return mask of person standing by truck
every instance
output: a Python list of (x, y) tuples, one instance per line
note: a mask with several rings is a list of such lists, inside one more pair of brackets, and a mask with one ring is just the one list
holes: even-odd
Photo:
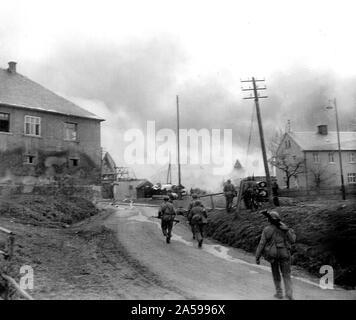
[(232, 184), (230, 179), (229, 178), (224, 186), (223, 191), (225, 196), (226, 202), (226, 210), (227, 212), (231, 212), (232, 207), (233, 199), (236, 195), (236, 190), (234, 185)]

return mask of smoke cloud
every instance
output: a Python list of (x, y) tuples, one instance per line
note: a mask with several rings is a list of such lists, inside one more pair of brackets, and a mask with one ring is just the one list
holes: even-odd
[[(28, 76), (92, 112), (106, 119), (102, 126), (102, 145), (114, 158), (118, 166), (126, 166), (123, 156), (126, 145), (122, 138), (127, 129), (137, 128), (145, 132), (146, 120), (155, 120), (157, 130), (164, 128), (176, 129), (176, 94), (180, 97), (180, 116), (181, 128), (229, 129), (233, 131), (233, 153), (235, 158), (239, 159), (245, 170), (241, 170), (241, 175), (250, 174), (263, 175), (263, 166), (256, 117), (255, 115), (251, 127), (251, 115), (255, 106), (253, 100), (244, 100), (239, 83), (232, 84), (233, 75), (224, 69), (220, 73), (186, 76), (186, 66), (190, 63), (188, 54), (182, 48), (177, 38), (162, 35), (149, 40), (133, 39), (121, 45), (99, 44), (88, 42), (63, 44), (45, 61), (31, 69)], [(266, 80), (268, 99), (261, 99), (260, 103), (266, 142), (270, 139), (278, 128), (285, 128), (287, 120), (291, 121), (292, 130), (315, 130), (315, 126), (321, 122), (329, 123), (331, 130), (335, 127), (334, 115), (325, 109), (329, 99), (337, 96), (341, 128), (347, 130), (351, 119), (355, 117), (355, 78), (341, 78), (327, 70), (313, 70), (299, 63), (272, 75)], [(199, 169), (193, 166), (185, 166), (183, 172), (183, 182), (187, 187), (204, 185), (213, 190), (230, 175), (215, 177), (211, 173), (211, 168)], [(159, 166), (143, 165), (134, 167), (137, 176), (141, 177), (165, 180), (166, 171)], [(247, 152), (250, 130), (251, 130), (251, 144)], [(236, 172), (230, 173), (237, 179)], [(173, 182), (177, 181), (173, 172)]]

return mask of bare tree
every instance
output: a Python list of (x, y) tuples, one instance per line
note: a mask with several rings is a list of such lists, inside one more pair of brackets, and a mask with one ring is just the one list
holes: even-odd
[(287, 154), (276, 154), (270, 159), (270, 163), (278, 169), (284, 172), (286, 180), (286, 188), (289, 189), (290, 187), (290, 180), (292, 177), (296, 177), (300, 174), (304, 172), (304, 159), (300, 158), (292, 158)]
[(313, 177), (314, 183), (315, 188), (320, 189), (320, 187), (324, 184), (335, 174), (331, 174), (329, 170), (328, 171), (328, 166), (326, 165), (317, 164), (310, 168), (309, 170), (311, 173)]
[(276, 156), (278, 148), (283, 138), (285, 133), (284, 132), (282, 129), (277, 129), (274, 134), (269, 140), (267, 147), (268, 150), (270, 155), (270, 160), (274, 157)]

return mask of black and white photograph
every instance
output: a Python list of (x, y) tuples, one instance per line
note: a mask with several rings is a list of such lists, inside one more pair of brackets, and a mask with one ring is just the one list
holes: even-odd
[(104, 300), (127, 301), (126, 319), (165, 318), (200, 316), (229, 317), (230, 305), (242, 300), (272, 301), (282, 306), (288, 300), (356, 300), (356, 6), (352, 1), (212, 0), (0, 0), (0, 300)]

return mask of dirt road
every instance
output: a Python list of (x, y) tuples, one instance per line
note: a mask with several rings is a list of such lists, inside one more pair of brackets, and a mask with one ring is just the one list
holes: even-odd
[[(157, 208), (149, 207), (133, 207), (124, 206), (116, 208), (115, 212), (104, 222), (106, 226), (116, 231), (118, 239), (132, 263), (133, 267), (137, 269), (141, 276), (151, 281), (154, 287), (160, 286), (163, 296), (157, 296), (157, 290), (152, 290), (152, 299), (273, 299), (274, 290), (270, 272), (267, 264), (255, 265), (253, 256), (236, 249), (220, 245), (210, 240), (205, 241), (202, 249), (198, 248), (186, 224), (182, 223), (175, 226), (171, 243), (167, 245), (160, 229), (159, 220), (150, 217), (157, 214)], [(356, 292), (339, 289), (323, 290), (318, 285), (317, 279), (297, 277), (293, 279), (295, 295), (295, 299), (356, 299)], [(147, 290), (146, 292), (142, 298), (147, 298)], [(140, 298), (139, 294), (136, 298)]]

